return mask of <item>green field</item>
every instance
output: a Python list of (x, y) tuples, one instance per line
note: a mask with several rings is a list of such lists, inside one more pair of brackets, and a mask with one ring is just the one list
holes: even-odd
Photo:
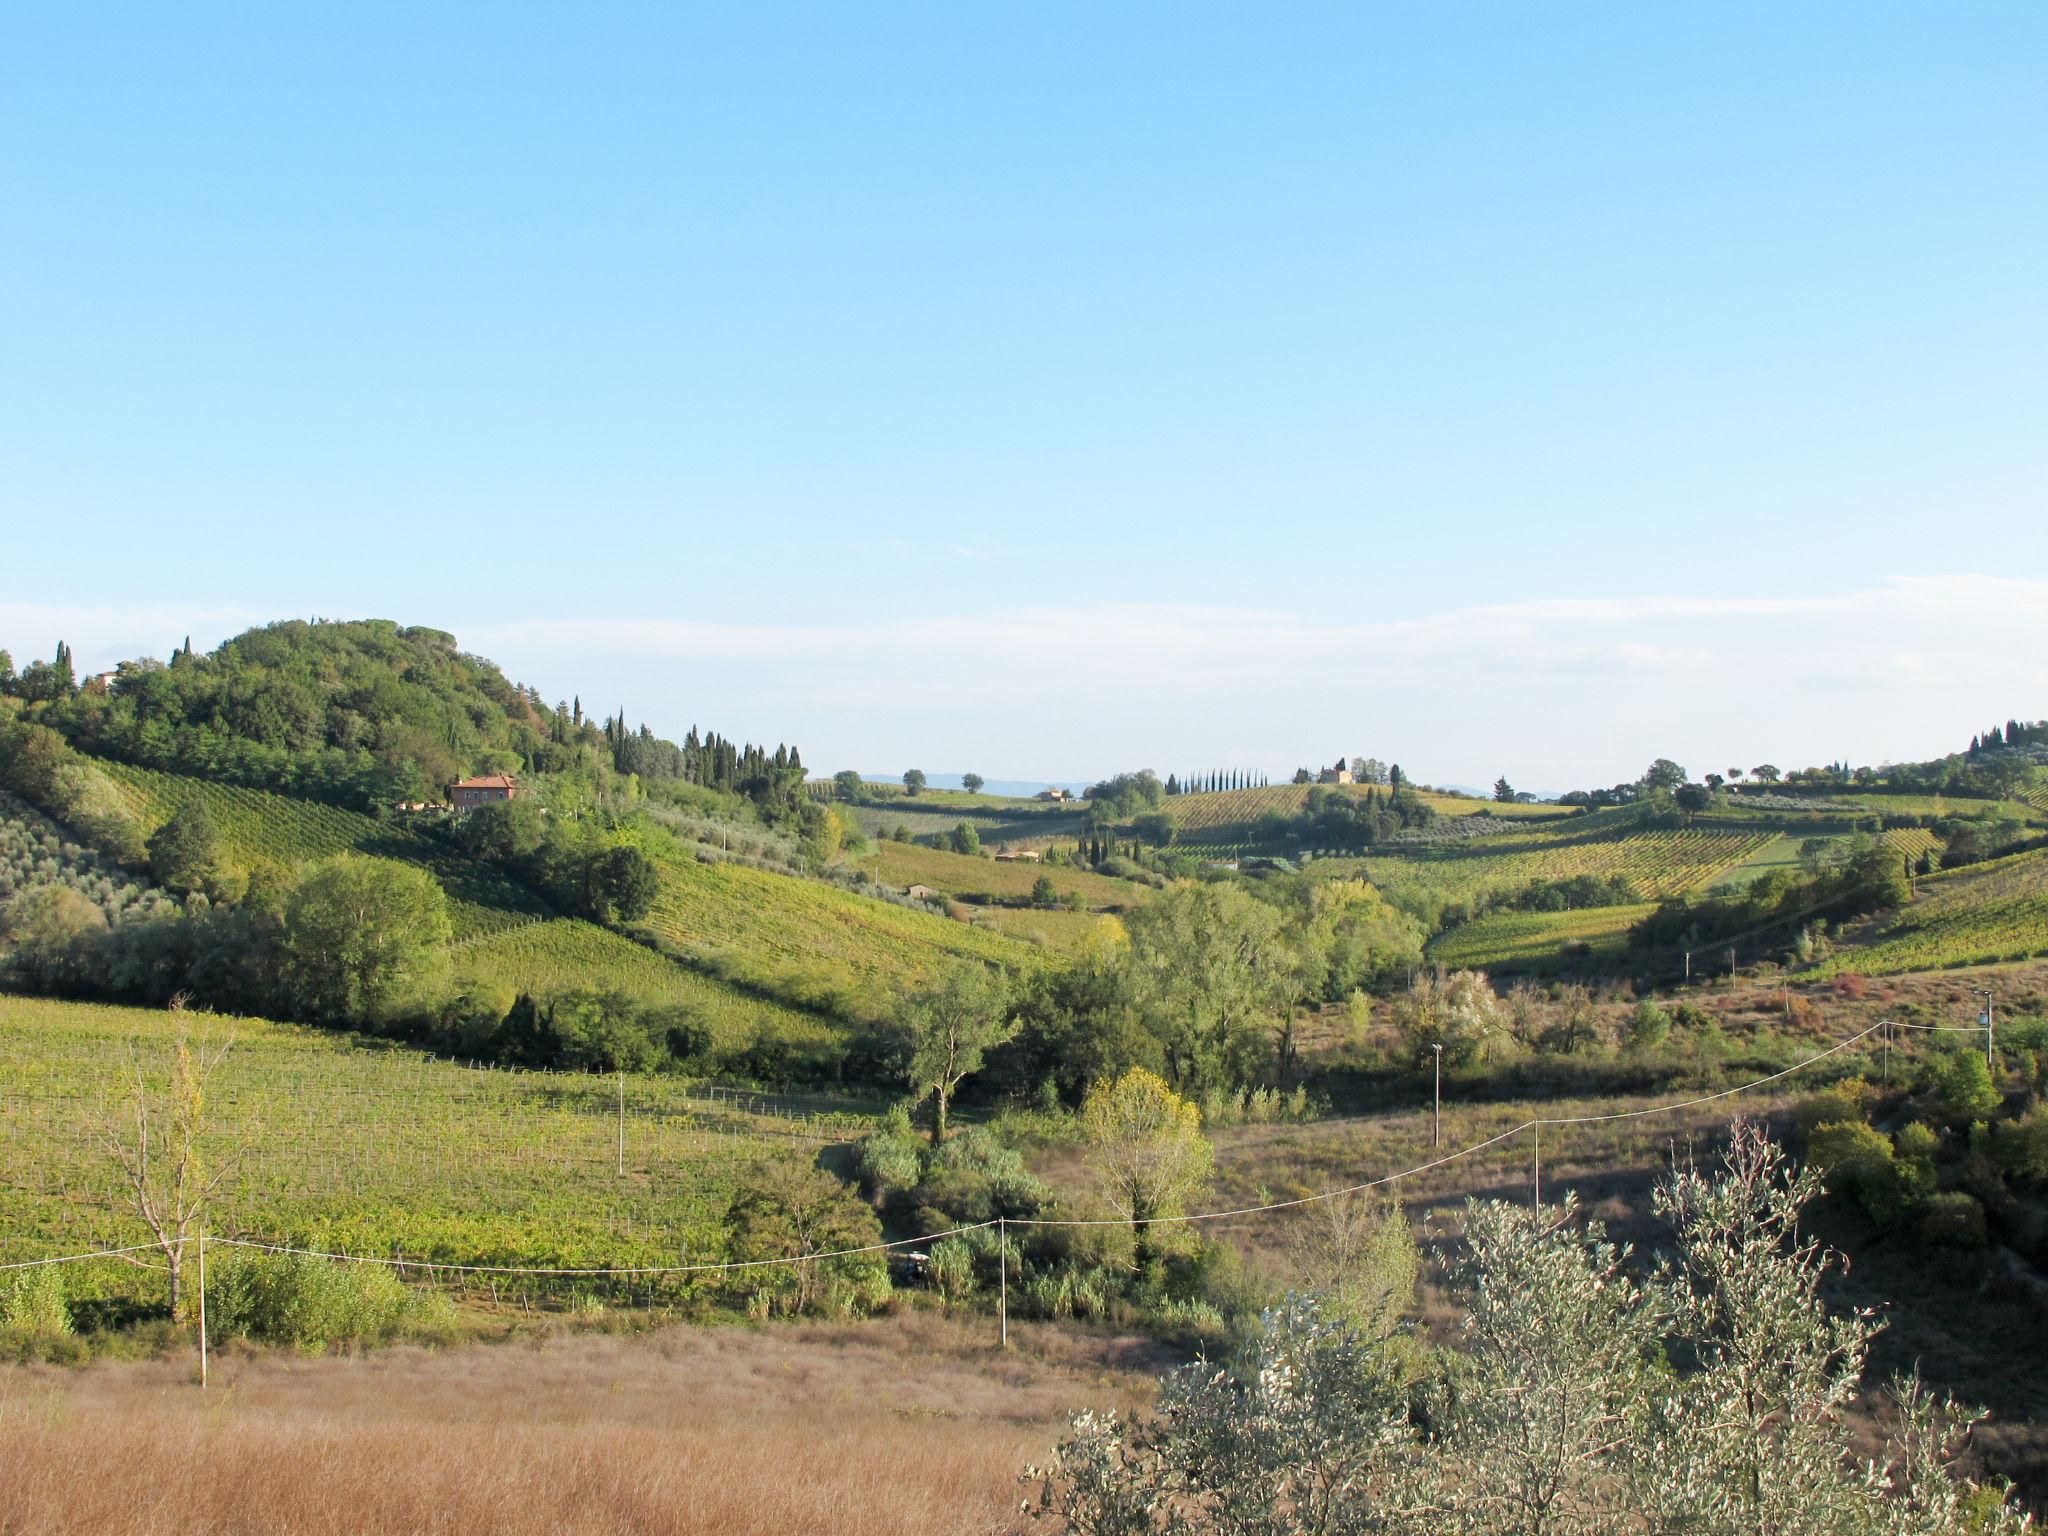
[(1355, 858), (1316, 860), (1315, 869), (1330, 875), (1361, 874), (1395, 899), (1421, 905), (1470, 900), (1484, 892), (1506, 893), (1535, 881), (1586, 875), (1627, 878), (1642, 897), (1659, 899), (1707, 886), (1752, 858), (1778, 834), (1711, 828), (1639, 829), (1623, 817), (1611, 813), (1548, 827), (1540, 825), (1470, 843), (1414, 847)]
[(1121, 909), (1136, 906), (1153, 894), (1152, 887), (1070, 866), (1048, 866), (1030, 862), (998, 862), (990, 857), (976, 857), (885, 840), (851, 863), (886, 884), (900, 888), (920, 883), (954, 896), (983, 895), (998, 901), (1025, 902), (1039, 877), (1049, 878), (1062, 898), (1076, 891), (1092, 909)]
[(789, 1001), (857, 1018), (885, 1009), (895, 989), (929, 976), (941, 961), (970, 959), (1029, 968), (1046, 963), (1040, 950), (960, 922), (824, 883), (756, 870), (734, 861), (710, 862), (661, 847), (649, 847), (661, 871), (661, 890), (643, 926), (657, 937), (720, 973)]
[(287, 872), (338, 853), (354, 852), (403, 860), (425, 866), (450, 897), (450, 916), (458, 939), (495, 931), (549, 915), (547, 906), (534, 894), (490, 868), (409, 827), (337, 807), (260, 790), (217, 784), (98, 759), (94, 763), (114, 785), (145, 836), (186, 805), (202, 805), (217, 828), (227, 861), (251, 873), (267, 867)]
[[(1165, 805), (1178, 824), (1182, 841), (1203, 845), (1244, 843), (1252, 836), (1258, 823), (1268, 815), (1296, 816), (1304, 810), (1312, 786), (1287, 784), (1236, 790), (1194, 793), (1167, 798)], [(1462, 818), (1482, 813), (1516, 821), (1556, 820), (1573, 814), (1570, 808), (1553, 805), (1503, 803), (1416, 790), (1415, 797), (1445, 817)], [(1329, 792), (1364, 797), (1369, 786), (1324, 786)]]
[(1920, 879), (1918, 897), (1911, 905), (1865, 929), (1816, 968), (1818, 976), (1849, 972), (1878, 974), (1930, 969), (2048, 955), (2048, 850), (2037, 850)]
[[(853, 1120), (821, 1122), (742, 1110), (679, 1079), (476, 1070), (322, 1031), (255, 1020), (184, 1016), (188, 1027), (234, 1043), (207, 1094), (209, 1154), (218, 1164), (243, 1150), (211, 1223), (217, 1235), (309, 1239), (354, 1252), (449, 1262), (582, 1267), (686, 1262), (719, 1254), (723, 1205), (760, 1159), (778, 1149), (808, 1149), (852, 1133)], [(162, 1076), (175, 1016), (167, 1012), (0, 997), (0, 1263), (146, 1241), (97, 1138), (103, 1113), (121, 1104), (128, 1041), (153, 1075)], [(113, 1261), (68, 1270), (77, 1295), (133, 1295), (156, 1279)]]
[(1562, 947), (1570, 941), (1588, 945), (1595, 955), (1613, 957), (1624, 949), (1629, 928), (1654, 910), (1654, 903), (1553, 912), (1497, 911), (1443, 932), (1428, 944), (1427, 957), (1437, 964), (1456, 969), (1531, 969), (1561, 958)]
[(821, 1042), (833, 1033), (831, 1026), (815, 1015), (743, 992), (665, 957), (625, 936), (578, 919), (552, 918), (478, 936), (454, 946), (456, 979), (491, 984), (543, 998), (574, 989), (618, 990), (644, 1003), (681, 1004), (711, 1029), (715, 1046), (724, 1049), (765, 1035), (795, 1044)]

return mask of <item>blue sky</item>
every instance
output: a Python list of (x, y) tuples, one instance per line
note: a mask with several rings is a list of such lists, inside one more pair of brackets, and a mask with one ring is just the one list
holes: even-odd
[(1650, 755), (1796, 760), (1924, 755), (2005, 714), (2048, 714), (2048, 10), (2038, 6), (818, 6), (771, 7), (40, 7), (9, 18), (0, 64), (0, 644), (40, 653), (62, 632), (88, 661), (220, 636), (256, 616), (377, 614), (451, 629), (528, 681), (656, 724), (798, 740), (820, 767), (907, 765), (1043, 778), (1230, 763), (1278, 771), (1343, 750), (1392, 756), (1441, 781), (1611, 782)]

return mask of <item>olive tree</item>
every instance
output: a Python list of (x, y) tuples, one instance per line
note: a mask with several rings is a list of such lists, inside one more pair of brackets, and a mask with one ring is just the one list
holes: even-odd
[(1833, 1314), (1820, 1296), (1833, 1256), (1797, 1230), (1797, 1215), (1819, 1186), (1754, 1128), (1740, 1125), (1718, 1171), (1680, 1170), (1661, 1188), (1656, 1209), (1674, 1228), (1672, 1257), (1656, 1267), (1635, 1262), (1570, 1202), (1546, 1212), (1473, 1201), (1466, 1210), (1467, 1251), (1454, 1276), (1466, 1314), (1455, 1345), (1415, 1391), (1400, 1373), (1402, 1325), (1386, 1318), (1363, 1330), (1298, 1297), (1273, 1310), (1228, 1364), (1195, 1363), (1167, 1377), (1154, 1413), (1134, 1420), (1085, 1413), (1038, 1480), (1036, 1512), (1083, 1536), (1148, 1536), (1161, 1532), (1272, 1536), (1298, 1532), (1441, 1536), (2018, 1536), (2028, 1525), (2001, 1491), (1961, 1479), (1953, 1467), (1972, 1419), (1909, 1380), (1892, 1384), (1888, 1439), (1875, 1457), (1866, 1453), (1850, 1420), (1876, 1324), (1866, 1313)]

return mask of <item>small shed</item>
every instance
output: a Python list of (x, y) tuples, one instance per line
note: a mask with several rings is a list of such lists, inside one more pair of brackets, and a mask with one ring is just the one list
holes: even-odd
[(918, 901), (932, 901), (940, 899), (942, 894), (937, 890), (927, 885), (919, 884), (913, 884), (907, 888), (906, 894), (910, 899)]

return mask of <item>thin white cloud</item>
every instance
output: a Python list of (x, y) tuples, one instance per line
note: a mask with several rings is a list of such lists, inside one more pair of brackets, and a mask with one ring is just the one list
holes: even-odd
[[(1906, 576), (1849, 591), (1692, 597), (1621, 594), (1446, 607), (1414, 618), (1362, 616), (1327, 623), (1280, 610), (1159, 603), (1012, 606), (965, 614), (887, 617), (839, 624), (741, 624), (650, 616), (497, 620), (466, 628), (455, 615), (423, 614), (551, 698), (574, 695), (678, 733), (694, 721), (737, 735), (800, 740), (815, 765), (873, 768), (898, 759), (1057, 779), (1145, 763), (1164, 769), (1235, 763), (1281, 770), (1343, 750), (1398, 756), (1429, 777), (1487, 783), (1497, 771), (1543, 787), (1612, 780), (1648, 749), (1710, 759), (1764, 755), (1796, 761), (1926, 756), (2011, 713), (2048, 714), (2040, 658), (2048, 652), (2048, 581), (1981, 573)], [(163, 655), (188, 632), (203, 646), (275, 615), (228, 608), (83, 608), (0, 602), (0, 639), (22, 660), (66, 638), (87, 666), (139, 653)]]

